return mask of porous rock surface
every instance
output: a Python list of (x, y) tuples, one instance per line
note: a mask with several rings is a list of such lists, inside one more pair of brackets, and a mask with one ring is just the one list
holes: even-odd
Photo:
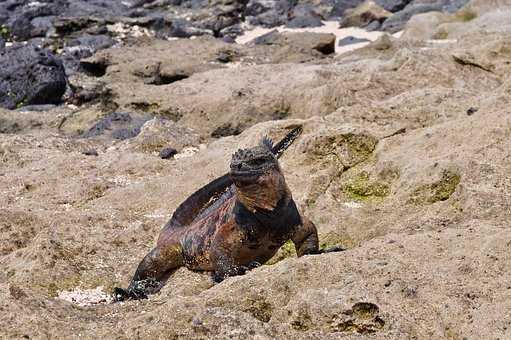
[(67, 79), (64, 67), (61, 60), (49, 51), (33, 45), (17, 45), (5, 50), (0, 50), (0, 107), (12, 109), (26, 105), (59, 103), (66, 90), (67, 84)]
[[(511, 28), (489, 18), (507, 10), (503, 7), (497, 12), (477, 13), (477, 18), (450, 21), (466, 28), (467, 32), (450, 27), (450, 39), (397, 39), (385, 36), (361, 49), (338, 56), (326, 56), (309, 51), (297, 53), (301, 61), (284, 60), (277, 47), (270, 45), (241, 46), (198, 39), (185, 42), (192, 53), (170, 52), (173, 42), (147, 41), (133, 45), (123, 56), (111, 48), (85, 61), (94, 73), (71, 79), (77, 84), (104, 82), (103, 100), (82, 106), (60, 106), (41, 111), (0, 110), (0, 338), (73, 338), (268, 339), (278, 338), (301, 339), (479, 339), (511, 337), (509, 311), (511, 190), (511, 119), (509, 112), (511, 85)], [(126, 286), (140, 260), (153, 245), (159, 231), (174, 210), (192, 191), (227, 171), (230, 155), (238, 148), (256, 144), (264, 134), (277, 140), (296, 124), (303, 125), (304, 132), (279, 161), (296, 202), (317, 225), (321, 246), (342, 245), (347, 251), (299, 258), (292, 257), (292, 247), (284, 246), (272, 263), (214, 285), (208, 275), (180, 269), (160, 292), (147, 300), (110, 304), (105, 295), (115, 286)], [(164, 146), (178, 150), (173, 159), (161, 159), (157, 154)], [(138, 127), (137, 134), (115, 139), (114, 130)], [(177, 74), (188, 76), (165, 84), (154, 84)], [(87, 134), (94, 127), (102, 127), (102, 134)], [(413, 24), (446, 25), (418, 20)], [(96, 150), (97, 156), (84, 155), (85, 150)]]

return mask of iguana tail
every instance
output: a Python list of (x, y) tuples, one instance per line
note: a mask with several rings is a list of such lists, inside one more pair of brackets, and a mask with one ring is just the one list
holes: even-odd
[(303, 130), (302, 126), (297, 126), (299, 127), (296, 127), (290, 132), (279, 142), (277, 144), (273, 146), (272, 151), (276, 158), (279, 158), (284, 152), (297, 138), (302, 132)]

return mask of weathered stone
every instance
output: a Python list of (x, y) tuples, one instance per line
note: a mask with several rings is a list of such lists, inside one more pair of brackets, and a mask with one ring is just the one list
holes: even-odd
[(343, 18), (340, 24), (341, 27), (349, 27), (351, 26), (364, 27), (374, 21), (380, 22), (380, 23), (392, 15), (392, 14), (381, 7), (371, 0), (367, 0), (356, 8), (345, 11)]
[(323, 19), (320, 14), (316, 12), (312, 6), (308, 5), (296, 5), (291, 11), (289, 15), (289, 21), (287, 22), (286, 27), (295, 28), (318, 27), (323, 25), (322, 20)]
[(173, 148), (170, 147), (162, 149), (159, 153), (159, 157), (163, 159), (170, 159), (174, 157), (177, 153), (177, 150)]
[(423, 40), (432, 39), (437, 31), (437, 27), (441, 24), (447, 22), (451, 20), (448, 15), (438, 12), (430, 12), (413, 16), (406, 24), (402, 35), (400, 36), (404, 39), (413, 40)]
[(0, 106), (7, 108), (12, 109), (26, 105), (37, 104), (52, 104), (59, 103), (66, 89), (67, 83), (67, 78), (61, 60), (48, 51), (32, 45), (17, 45), (6, 49), (0, 54)]
[(348, 36), (338, 41), (338, 46), (343, 46), (360, 43), (366, 42), (370, 42), (370, 40), (362, 38), (352, 37), (354, 36)]

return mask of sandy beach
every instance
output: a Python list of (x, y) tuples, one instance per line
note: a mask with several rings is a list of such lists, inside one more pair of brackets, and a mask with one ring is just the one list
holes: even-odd
[[(338, 46), (339, 40), (349, 37), (353, 37), (361, 39), (366, 39), (373, 42), (386, 32), (374, 31), (370, 32), (358, 27), (339, 28), (339, 22), (335, 21), (323, 21), (324, 26), (305, 28), (290, 28), (283, 26), (279, 26), (274, 28), (252, 27), (247, 26), (243, 35), (237, 37), (236, 42), (239, 44), (245, 44), (256, 38), (274, 30), (281, 32), (303, 32), (326, 33), (332, 33), (336, 36), (335, 51), (338, 55), (347, 52), (366, 46), (370, 42), (363, 42), (342, 46)], [(398, 32), (393, 34), (397, 39), (403, 32)]]

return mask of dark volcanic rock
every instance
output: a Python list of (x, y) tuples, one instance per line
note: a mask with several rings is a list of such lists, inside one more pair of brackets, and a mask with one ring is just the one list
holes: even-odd
[(375, 31), (380, 29), (381, 25), (381, 23), (380, 22), (375, 20), (376, 21), (373, 21), (363, 28), (367, 31)]
[(443, 7), (439, 2), (434, 4), (425, 4), (409, 5), (404, 9), (396, 13), (383, 22), (381, 29), (389, 32), (394, 33), (399, 31), (403, 29), (406, 23), (412, 16), (417, 14), (424, 13), (432, 11), (441, 11)]
[(170, 159), (172, 158), (178, 153), (177, 150), (171, 147), (167, 147), (167, 148), (162, 149), (159, 154), (159, 157), (163, 159)]
[(318, 27), (323, 25), (322, 21), (319, 17), (308, 15), (310, 16), (301, 16), (295, 17), (289, 21), (286, 25), (286, 27), (293, 28), (301, 28), (314, 27)]
[(338, 46), (344, 46), (359, 43), (366, 42), (370, 42), (370, 40), (362, 38), (352, 37), (354, 36), (348, 36), (338, 41)]
[(94, 149), (88, 149), (81, 152), (85, 155), (90, 156), (98, 156), (98, 152)]
[(334, 34), (306, 32), (283, 32), (281, 33), (276, 30), (273, 30), (251, 41), (251, 44), (258, 45), (268, 45), (289, 46), (298, 50), (319, 52), (325, 55), (331, 54), (335, 52), (335, 42), (336, 38)]
[[(229, 37), (233, 39), (232, 43), (233, 41), (234, 43), (235, 38), (240, 35), (243, 34), (243, 30), (240, 24), (236, 24), (225, 28), (220, 31), (220, 36), (224, 38)], [(231, 41), (227, 41), (225, 42), (229, 42)]]
[(92, 56), (96, 51), (110, 47), (116, 43), (110, 36), (104, 35), (84, 35), (69, 42), (62, 52), (63, 61), (68, 75), (70, 75), (80, 69), (80, 60)]
[(349, 9), (357, 7), (359, 5), (365, 1), (363, 0), (340, 0), (335, 2), (334, 6), (330, 15), (331, 18), (341, 18), (346, 10)]
[(277, 40), (280, 35), (279, 30), (275, 29), (258, 37), (252, 40), (252, 43), (256, 45), (270, 45), (276, 43)]
[(100, 27), (105, 25), (107, 23), (105, 21), (96, 17), (90, 17), (81, 16), (77, 17), (60, 17), (55, 20), (53, 24), (53, 34), (57, 36), (63, 37), (92, 27)]
[(285, 0), (270, 1), (258, 0), (249, 0), (245, 9), (244, 15), (247, 22), (253, 25), (258, 25), (266, 27), (273, 27), (285, 24), (287, 21), (289, 12), (292, 8), (292, 4), (291, 1)]
[(230, 36), (224, 36), (222, 37), (222, 41), (223, 41), (227, 43), (231, 43), (229, 44), (235, 43), (235, 38), (234, 38)]
[(305, 4), (301, 4), (294, 7), (290, 13), (289, 18), (290, 19), (286, 26), (292, 28), (318, 27), (323, 25), (321, 16), (311, 5)]
[(15, 6), (13, 3), (11, 6), (7, 5), (4, 9), (8, 16), (4, 24), (7, 29), (9, 30), (11, 38), (18, 41), (25, 40), (35, 37), (43, 37), (51, 26), (51, 22), (53, 17), (60, 14), (66, 4), (61, 0), (56, 1), (40, 2), (34, 2), (28, 3), (25, 1), (17, 1)]
[(114, 139), (123, 140), (135, 137), (140, 133), (142, 125), (152, 117), (145, 115), (140, 115), (123, 112), (115, 112), (106, 116), (93, 125), (82, 137), (89, 138), (103, 135)]
[(213, 31), (206, 29), (200, 28), (193, 26), (191, 22), (183, 19), (176, 19), (171, 22), (170, 36), (173, 37), (184, 38), (188, 38), (192, 36), (213, 35)]
[(394, 33), (403, 29), (407, 21), (414, 15), (432, 11), (449, 12), (451, 13), (456, 11), (468, 3), (468, 0), (440, 0), (436, 1), (424, 0), (413, 0), (405, 8), (397, 12), (386, 20), (381, 27), (382, 30)]
[(26, 105), (37, 104), (54, 104), (59, 103), (66, 89), (67, 83), (67, 79), (62, 62), (59, 58), (55, 57), (50, 51), (31, 45), (17, 45), (6, 49), (0, 53), (0, 106), (10, 109)]
[(104, 82), (93, 82), (90, 84), (86, 84), (75, 85), (70, 81), (70, 85), (72, 88), (72, 94), (68, 101), (69, 102), (76, 105), (81, 105), (85, 103), (91, 103), (100, 102), (106, 107), (113, 106), (110, 104), (111, 100), (111, 92), (109, 88), (105, 86)]
[(87, 34), (70, 41), (67, 45), (70, 46), (83, 46), (89, 48), (93, 52), (113, 46), (115, 42), (110, 36), (104, 35), (89, 35)]
[(390, 11), (391, 12), (396, 12), (401, 10), (411, 2), (413, 1), (411, 0), (375, 0), (375, 2), (386, 10)]

